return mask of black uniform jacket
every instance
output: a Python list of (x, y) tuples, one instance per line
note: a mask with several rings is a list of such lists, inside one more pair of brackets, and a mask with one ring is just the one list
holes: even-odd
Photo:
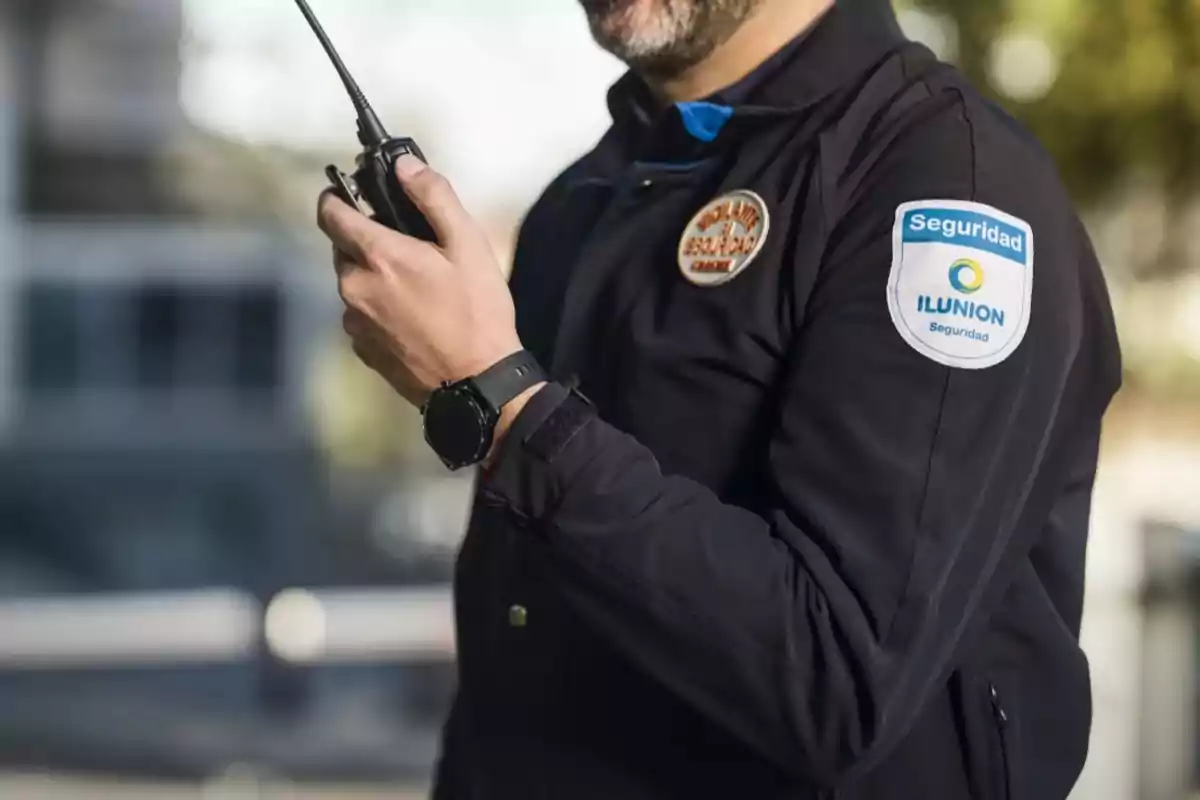
[[(522, 341), (557, 378), (527, 405), (480, 485), (455, 573), (460, 686), (445, 731), (434, 796), (447, 800), (797, 800), (809, 798), (892, 800), (1052, 800), (1066, 797), (1085, 760), (1091, 715), (1088, 663), (1078, 644), (1088, 517), (1102, 415), (1120, 382), (1119, 355), (1106, 290), (1094, 253), (1049, 160), (1027, 134), (927, 51), (881, 23), (859, 22), (836, 10), (740, 84), (705, 102), (657, 108), (629, 75), (609, 93), (614, 124), (595, 149), (556, 179), (528, 214), (519, 238), (512, 281)], [(1017, 346), (991, 366), (962, 365), (991, 335)], [(970, 299), (986, 278), (1009, 303), (998, 309)], [(897, 210), (914, 200), (941, 203), (902, 223)], [(708, 240), (694, 216), (718, 197), (750, 191), (709, 208)], [(919, 248), (937, 240), (953, 258), (940, 266)]]

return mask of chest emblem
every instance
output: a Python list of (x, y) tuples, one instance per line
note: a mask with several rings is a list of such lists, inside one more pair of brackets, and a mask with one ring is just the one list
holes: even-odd
[(732, 279), (750, 265), (761, 250), (769, 231), (769, 215), (765, 201), (757, 194), (749, 190), (737, 190), (725, 194), (709, 202), (690, 220), (683, 233), (678, 249), (678, 265), (684, 277), (693, 284), (706, 287), (720, 285)]

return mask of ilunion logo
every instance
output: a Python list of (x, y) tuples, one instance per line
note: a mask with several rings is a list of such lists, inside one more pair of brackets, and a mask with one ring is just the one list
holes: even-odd
[(949, 280), (951, 285), (956, 291), (966, 294), (972, 294), (981, 289), (984, 283), (984, 272), (979, 263), (970, 259), (960, 259), (951, 266), (949, 273)]

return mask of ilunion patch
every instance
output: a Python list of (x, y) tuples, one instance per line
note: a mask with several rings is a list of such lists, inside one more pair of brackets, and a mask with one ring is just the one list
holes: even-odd
[(981, 203), (947, 200), (932, 200), (904, 203), (897, 209), (893, 234), (893, 258), (886, 296), (891, 319), (902, 338), (917, 352), (943, 365), (966, 369), (982, 369), (1001, 363), (1019, 346), (1027, 331), (1031, 309), (1033, 273), (1033, 229), (1024, 221)]
[(769, 215), (766, 204), (758, 194), (749, 190), (735, 190), (710, 201), (688, 223), (681, 238), (678, 249), (678, 265), (685, 278), (695, 285), (707, 287), (722, 284), (732, 279), (751, 263), (761, 250), (769, 230)]

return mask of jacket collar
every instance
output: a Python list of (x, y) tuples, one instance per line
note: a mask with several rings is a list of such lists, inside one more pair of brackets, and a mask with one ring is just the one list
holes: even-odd
[(882, 59), (907, 42), (891, 14), (857, 14), (834, 6), (809, 28), (771, 56), (746, 77), (700, 101), (663, 107), (640, 76), (629, 70), (608, 91), (608, 105), (613, 122), (626, 142), (645, 141), (655, 128), (684, 129), (690, 138), (704, 142), (714, 141), (732, 119), (739, 123), (800, 113), (850, 84)]

